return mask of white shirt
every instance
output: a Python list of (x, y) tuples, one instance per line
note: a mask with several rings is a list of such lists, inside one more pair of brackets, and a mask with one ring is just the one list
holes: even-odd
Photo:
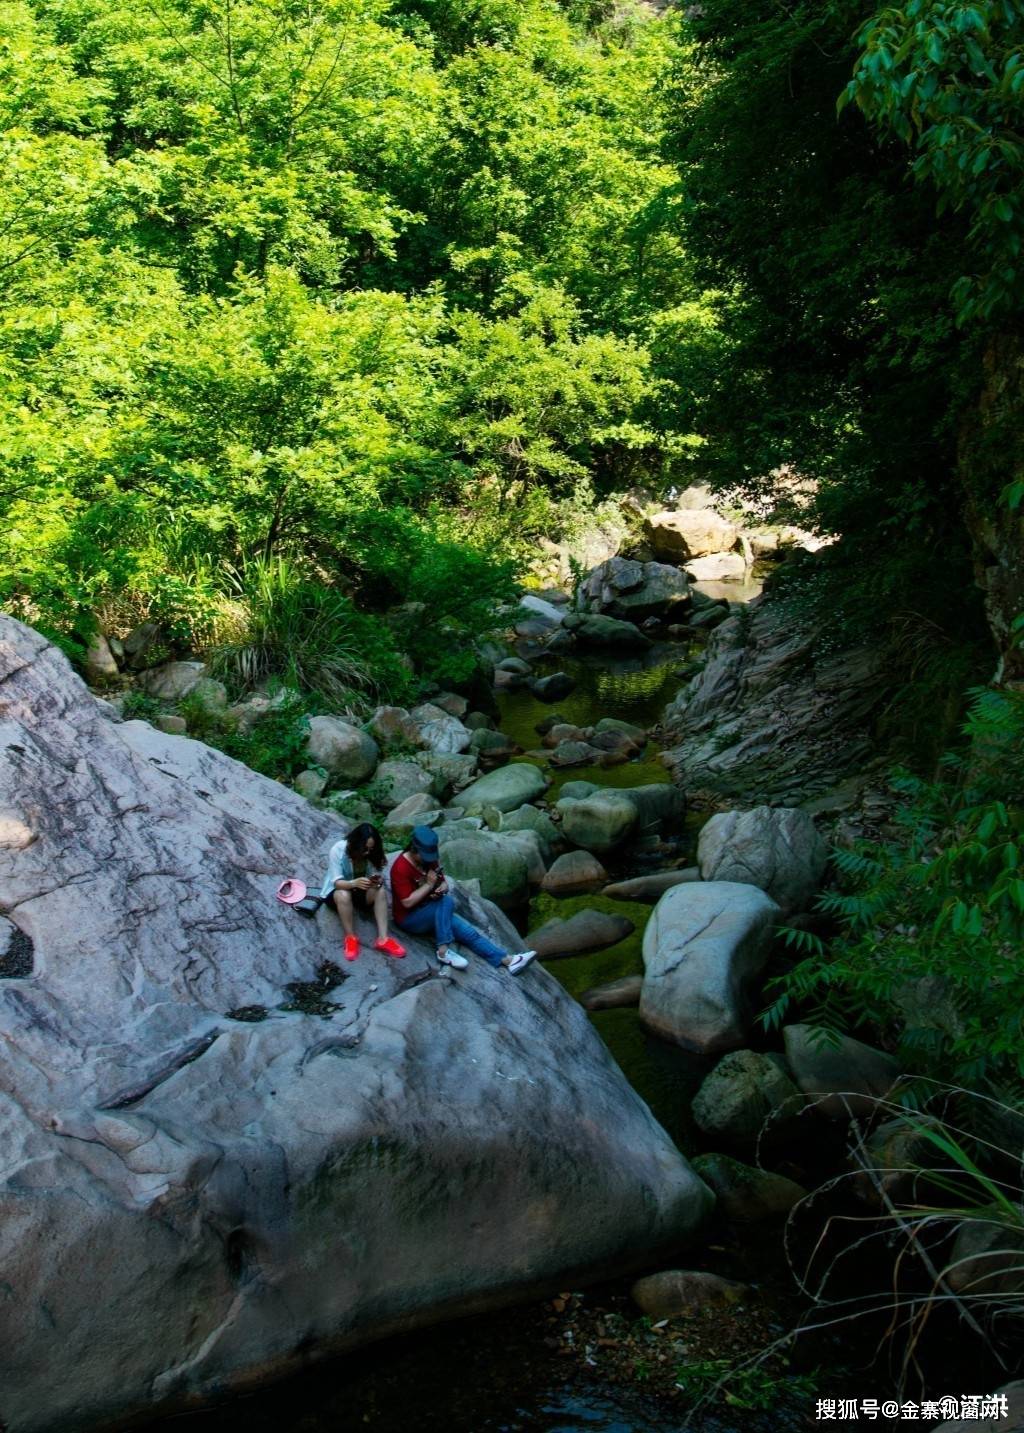
[(353, 865), (346, 848), (347, 844), (347, 838), (342, 838), (331, 847), (327, 874), (325, 878), (321, 892), (322, 898), (326, 899), (330, 897), (334, 890), (336, 880), (352, 881), (355, 877)]

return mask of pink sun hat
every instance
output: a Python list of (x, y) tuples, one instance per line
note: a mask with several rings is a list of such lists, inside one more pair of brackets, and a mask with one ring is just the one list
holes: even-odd
[(295, 878), (288, 878), (281, 883), (277, 890), (276, 895), (278, 900), (288, 905), (296, 905), (307, 897), (307, 888), (304, 882)]

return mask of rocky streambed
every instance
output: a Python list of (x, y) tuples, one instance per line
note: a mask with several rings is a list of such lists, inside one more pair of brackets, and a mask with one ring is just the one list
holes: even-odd
[[(768, 1042), (754, 1023), (780, 922), (804, 919), (824, 875), (826, 849), (810, 808), (795, 805), (798, 741), (780, 763), (788, 804), (729, 800), (729, 783), (698, 782), (699, 807), (687, 809), (690, 777), (746, 743), (767, 771), (764, 724), (790, 709), (770, 689), (778, 625), (696, 589), (673, 564), (611, 558), (588, 575), (574, 609), (556, 592), (526, 597), (508, 646), (491, 651), (495, 691), (485, 701), (438, 690), (413, 710), (383, 706), (366, 722), (321, 713), (308, 721), (307, 766), (290, 792), (182, 733), (184, 718), (169, 709), (151, 726), (90, 695), (55, 651), (18, 623), (2, 622), (4, 834), (0, 849), (6, 955), (0, 958), (4, 1270), (10, 1297), (0, 1360), (0, 1417), (10, 1429), (87, 1428), (192, 1408), (296, 1373), (279, 1398), (216, 1410), (217, 1427), (254, 1427), (277, 1407), (277, 1426), (315, 1429), (408, 1419), (414, 1381), (447, 1428), (669, 1429), (735, 1360), (741, 1365), (777, 1340), (795, 1314), (779, 1229), (807, 1191), (844, 1168), (847, 1122), (879, 1107), (900, 1074), (890, 1057), (854, 1039), (828, 1045), (800, 1023)], [(453, 978), (418, 940), (403, 963), (370, 955), (341, 971), (334, 913), (303, 923), (272, 900), (282, 875), (319, 876), (329, 846), (355, 819), (377, 819), (394, 851), (414, 824), (434, 825), (464, 913), (511, 949), (534, 944), (543, 959), (517, 983), (477, 965)], [(794, 1427), (807, 1420), (808, 1377), (774, 1355), (729, 1395), (737, 1416), (718, 1427), (755, 1428), (762, 1404)], [(239, 725), (260, 720), (278, 698), (266, 692), (233, 709), (200, 662), (176, 662), (142, 673), (150, 699), (201, 701)], [(331, 1379), (308, 1381), (315, 1362), (384, 1338), (378, 1355), (332, 1365), (346, 1391), (343, 1422)], [(897, 1171), (908, 1150), (884, 1124), (873, 1132), (875, 1167)], [(461, 1316), (481, 1320), (478, 1333), (421, 1331)], [(809, 1358), (837, 1364), (843, 1353), (819, 1343)], [(843, 710), (851, 728), (868, 708), (860, 698)], [(811, 766), (819, 790), (826, 776), (822, 750)], [(48, 1375), (56, 1359), (70, 1365), (60, 1384)], [(727, 726), (714, 733), (716, 689)]]

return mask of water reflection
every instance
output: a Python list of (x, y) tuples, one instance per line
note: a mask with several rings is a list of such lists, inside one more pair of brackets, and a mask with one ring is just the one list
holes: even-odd
[(602, 707), (628, 707), (638, 703), (644, 703), (661, 694), (667, 683), (673, 678), (678, 662), (671, 661), (635, 670), (607, 670), (596, 672), (594, 679), (594, 695)]

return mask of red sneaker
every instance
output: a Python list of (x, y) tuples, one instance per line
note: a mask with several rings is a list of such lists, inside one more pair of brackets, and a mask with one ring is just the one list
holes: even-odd
[(358, 937), (354, 935), (346, 935), (344, 943), (344, 958), (349, 961), (355, 960), (359, 954), (360, 944)]
[(393, 957), (398, 958), (406, 956), (406, 949), (401, 945), (392, 937), (387, 937), (382, 939), (377, 939), (374, 943), (375, 949), (385, 952)]

